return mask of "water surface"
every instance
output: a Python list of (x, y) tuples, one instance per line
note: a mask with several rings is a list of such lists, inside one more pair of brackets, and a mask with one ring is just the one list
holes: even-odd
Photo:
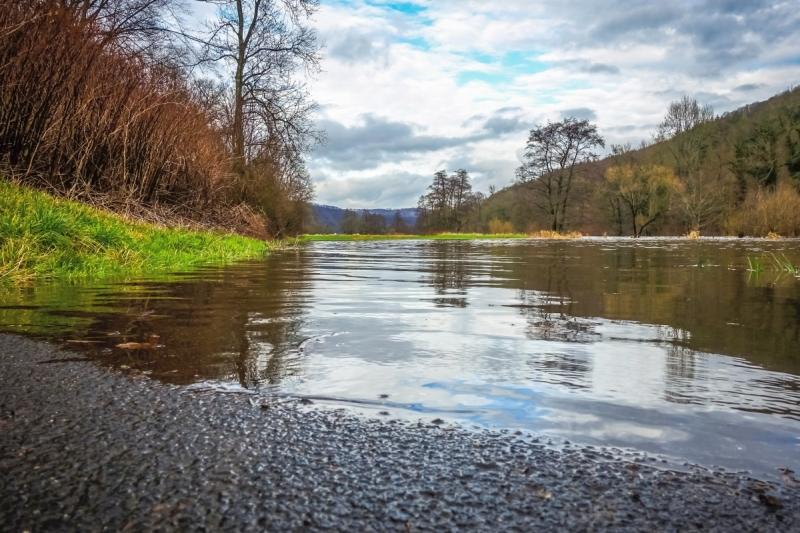
[[(142, 371), (157, 379), (181, 385), (247, 388), (253, 391), (313, 397), (330, 403), (407, 417), (436, 417), (482, 426), (527, 430), (562, 440), (631, 447), (710, 465), (769, 473), (782, 466), (800, 467), (800, 279), (770, 271), (772, 253), (800, 263), (799, 242), (589, 239), (578, 241), (464, 241), (322, 242), (271, 255), (268, 259), (155, 280), (95, 286), (48, 285), (2, 296), (0, 329), (56, 338), (103, 365)], [(759, 274), (746, 271), (747, 257), (761, 257), (768, 270)], [(117, 347), (132, 342), (145, 343), (138, 349)]]

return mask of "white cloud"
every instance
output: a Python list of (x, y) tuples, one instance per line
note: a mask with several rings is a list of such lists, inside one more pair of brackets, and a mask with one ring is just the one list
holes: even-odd
[[(686, 93), (705, 97), (722, 112), (781, 91), (800, 80), (800, 56), (796, 44), (800, 31), (800, 15), (787, 3), (692, 2), (693, 9), (675, 4), (655, 5), (646, 0), (576, 2), (506, 0), (502, 3), (473, 0), (418, 0), (399, 4), (377, 0), (324, 1), (315, 21), (321, 37), (327, 44), (322, 73), (313, 83), (313, 98), (322, 105), (320, 123), (332, 125), (330, 146), (317, 151), (308, 165), (317, 184), (317, 201), (349, 207), (403, 207), (415, 204), (433, 172), (447, 165), (466, 165), (479, 189), (510, 184), (528, 128), (540, 121), (559, 118), (569, 109), (594, 119), (609, 143), (636, 142), (649, 137), (670, 100)], [(394, 125), (395, 138), (377, 139), (381, 125)], [(405, 13), (410, 3), (425, 9), (418, 13)], [(377, 121), (373, 130), (365, 129), (365, 116)], [(504, 108), (520, 108), (510, 114), (497, 111)]]

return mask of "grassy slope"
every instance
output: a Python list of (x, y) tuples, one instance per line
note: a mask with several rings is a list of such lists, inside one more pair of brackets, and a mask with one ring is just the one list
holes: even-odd
[(268, 249), (267, 243), (241, 236), (177, 228), (167, 228), (137, 222), (75, 202), (56, 198), (42, 192), (12, 184), (0, 179), (0, 282), (17, 282), (35, 279), (56, 278), (64, 279), (109, 276), (127, 276), (145, 272), (176, 271), (207, 263), (226, 262), (263, 255)]

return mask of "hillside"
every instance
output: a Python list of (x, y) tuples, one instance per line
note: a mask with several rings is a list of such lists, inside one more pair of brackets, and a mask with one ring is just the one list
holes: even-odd
[(312, 204), (313, 218), (312, 227), (319, 233), (335, 233), (342, 232), (343, 228), (342, 226), (348, 211), (361, 218), (367, 215), (378, 215), (383, 219), (386, 226), (391, 228), (394, 224), (397, 216), (399, 215), (405, 225), (409, 228), (413, 228), (417, 220), (417, 208), (385, 209), (359, 209), (349, 210), (334, 206), (318, 204)]
[[(624, 160), (665, 166), (673, 169), (682, 181), (682, 194), (673, 196), (668, 213), (649, 229), (648, 234), (681, 234), (692, 229), (699, 229), (705, 234), (764, 234), (774, 232), (786, 235), (797, 235), (800, 231), (800, 221), (790, 212), (798, 201), (797, 190), (800, 185), (800, 88), (795, 88), (763, 101), (747, 105), (664, 141), (653, 143), (625, 153)], [(590, 234), (626, 234), (626, 223), (614, 214), (605, 184), (604, 174), (609, 167), (624, 159), (613, 155), (580, 167), (568, 211), (568, 228)], [(483, 203), (480, 215), (481, 224), (486, 227), (490, 220), (510, 221), (518, 232), (547, 227), (547, 217), (534, 206), (535, 200), (530, 184), (515, 184), (498, 191)], [(694, 158), (690, 167), (683, 161), (690, 150)]]

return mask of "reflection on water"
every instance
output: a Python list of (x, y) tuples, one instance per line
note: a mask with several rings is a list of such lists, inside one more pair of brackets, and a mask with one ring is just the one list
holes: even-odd
[(788, 275), (746, 273), (746, 257), (779, 252), (800, 263), (798, 242), (631, 240), (570, 241), (317, 243), (271, 256), (265, 260), (158, 280), (102, 286), (44, 286), (2, 296), (0, 329), (55, 338), (107, 365), (137, 369), (163, 381), (180, 384), (201, 383), (237, 384), (247, 388), (326, 398), (406, 415), (424, 413), (487, 425), (526, 429), (585, 442), (636, 447), (711, 464), (767, 470), (780, 466), (800, 468), (800, 281)]

